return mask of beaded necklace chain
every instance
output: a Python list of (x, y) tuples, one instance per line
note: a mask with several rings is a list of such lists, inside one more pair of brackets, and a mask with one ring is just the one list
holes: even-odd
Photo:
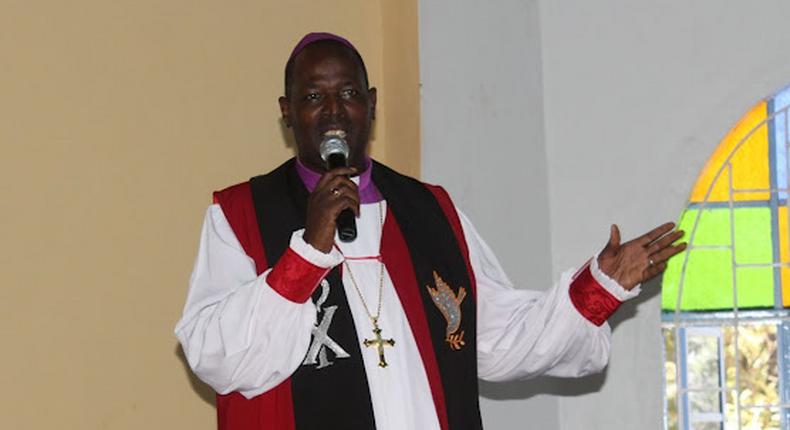
[[(381, 312), (383, 297), (384, 275), (384, 261), (379, 257), (380, 270), (379, 281), (379, 295), (376, 314), (372, 314), (346, 259), (344, 261), (345, 266), (351, 280), (354, 288), (362, 302), (365, 311), (373, 326), (374, 339), (364, 339), (363, 344), (367, 347), (375, 346), (379, 356), (378, 366), (384, 368), (388, 366), (384, 356), (384, 346), (394, 347), (395, 343), (394, 339), (384, 339), (381, 335), (381, 330), (378, 324)], [(380, 225), (383, 235), (383, 228), (384, 216), (381, 202), (379, 202)]]

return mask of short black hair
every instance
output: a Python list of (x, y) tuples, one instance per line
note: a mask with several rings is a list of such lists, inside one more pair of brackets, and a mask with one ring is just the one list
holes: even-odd
[[(353, 54), (353, 57), (357, 62), (363, 74), (364, 83), (366, 88), (369, 87), (369, 83), (367, 71), (363, 59), (357, 50), (337, 41), (329, 39), (321, 40), (314, 42), (302, 49), (302, 51), (313, 45), (320, 44), (332, 44), (349, 51)], [(295, 60), (301, 53), (301, 52), (291, 57), (286, 64), (284, 80), (284, 93), (286, 98), (290, 98), (290, 89), (293, 79), (293, 72)]]

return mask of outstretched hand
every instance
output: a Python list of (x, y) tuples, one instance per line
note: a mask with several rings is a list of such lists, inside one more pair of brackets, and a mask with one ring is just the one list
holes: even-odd
[(609, 241), (598, 256), (598, 264), (601, 271), (616, 281), (627, 290), (633, 289), (636, 285), (644, 282), (663, 272), (667, 266), (667, 259), (683, 251), (686, 247), (686, 243), (672, 244), (685, 235), (682, 230), (671, 232), (676, 224), (670, 222), (662, 225), (637, 238), (622, 244), (620, 242), (620, 233), (617, 225), (612, 225)]

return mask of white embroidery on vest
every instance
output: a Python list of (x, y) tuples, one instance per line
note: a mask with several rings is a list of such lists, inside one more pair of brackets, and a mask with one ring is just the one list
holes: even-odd
[(327, 356), (327, 349), (331, 350), (337, 359), (342, 358), (346, 358), (350, 356), (339, 344), (329, 337), (328, 331), (338, 305), (329, 306), (322, 310), (322, 306), (328, 297), (330, 288), (328, 280), (324, 279), (319, 283), (322, 289), (320, 297), (316, 302), (317, 313), (322, 315), (321, 321), (312, 330), (312, 341), (305, 359), (302, 364), (305, 365), (312, 365), (317, 364), (316, 368), (319, 369), (332, 365), (334, 361), (330, 361)]

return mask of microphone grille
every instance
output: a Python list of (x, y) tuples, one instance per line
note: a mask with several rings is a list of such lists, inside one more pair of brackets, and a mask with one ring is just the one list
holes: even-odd
[(346, 141), (344, 138), (336, 134), (328, 134), (324, 136), (319, 148), (319, 149), (322, 160), (326, 162), (331, 154), (342, 154), (344, 158), (348, 158), (350, 150)]

